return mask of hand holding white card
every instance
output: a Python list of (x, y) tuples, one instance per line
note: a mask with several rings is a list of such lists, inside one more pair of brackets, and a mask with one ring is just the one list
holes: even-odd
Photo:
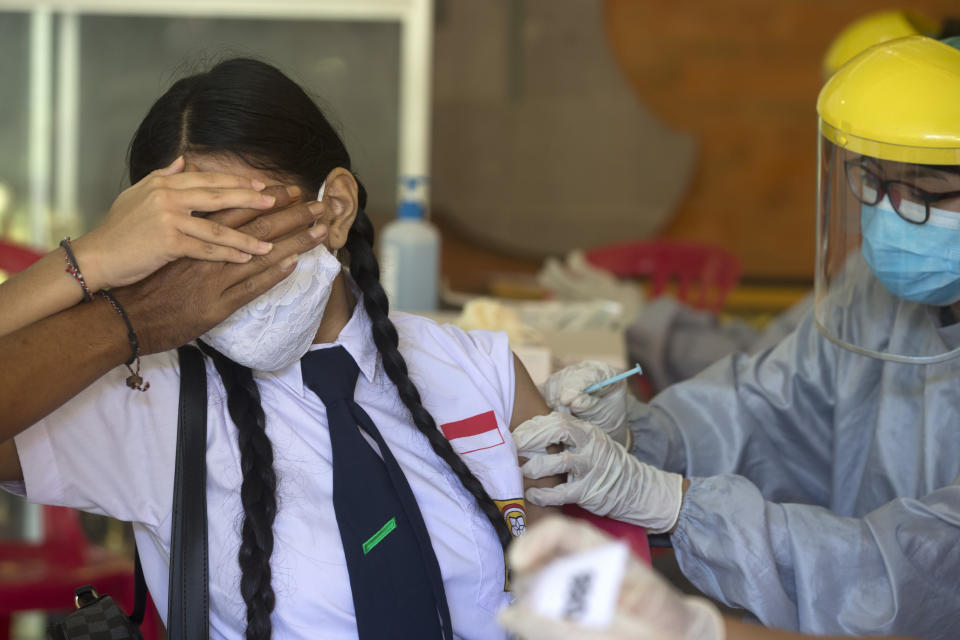
[(621, 542), (615, 542), (607, 545), (555, 560), (544, 568), (535, 578), (528, 595), (534, 611), (545, 617), (571, 621), (588, 628), (608, 628), (612, 622), (629, 553), (628, 546)]
[(500, 612), (499, 621), (506, 628), (525, 640), (725, 640), (725, 626), (718, 610), (706, 600), (682, 595), (649, 567), (628, 552), (628, 547), (582, 521), (552, 517), (531, 527), (524, 536), (513, 543), (508, 554), (512, 583), (516, 589), (517, 598), (513, 605)]

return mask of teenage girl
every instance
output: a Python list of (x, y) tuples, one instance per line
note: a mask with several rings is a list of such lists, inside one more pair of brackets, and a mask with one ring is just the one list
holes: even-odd
[[(325, 404), (305, 380), (298, 340), (309, 329), (308, 351), (341, 346), (360, 369), (353, 398), (371, 418), (402, 469), (419, 506), (441, 573), (455, 637), (503, 638), (493, 615), (506, 602), (503, 549), (524, 526), (523, 485), (509, 428), (548, 410), (502, 334), (466, 332), (412, 315), (389, 314), (373, 249), (373, 228), (364, 211), (366, 191), (351, 171), (350, 155), (325, 117), (299, 86), (270, 65), (238, 58), (176, 83), (152, 106), (130, 146), (130, 177), (133, 184), (182, 157), (186, 174), (229, 174), (269, 188), (287, 184), (322, 197), (307, 206), (301, 224), (275, 242), (303, 242), (303, 251), (292, 275), (203, 337), (208, 383), (207, 481), (211, 635), (226, 638), (357, 637), (353, 595), (333, 502), (333, 455)], [(164, 618), (165, 612), (180, 368), (174, 350), (142, 357), (140, 377), (151, 385), (145, 393), (127, 387), (128, 370), (118, 367), (15, 438), (0, 444), (0, 479), (24, 482), (21, 488), (32, 501), (73, 507), (132, 521), (146, 579)], [(349, 274), (331, 257), (342, 249), (349, 259)], [(252, 341), (251, 323), (267, 331)], [(271, 363), (260, 370), (236, 362)]]

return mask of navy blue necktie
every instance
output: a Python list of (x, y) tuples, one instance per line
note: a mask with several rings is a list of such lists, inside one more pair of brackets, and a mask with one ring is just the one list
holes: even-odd
[[(333, 502), (347, 564), (360, 640), (381, 640), (386, 638), (453, 639), (452, 627), (439, 565), (415, 497), (400, 467), (371, 419), (353, 398), (360, 368), (347, 351), (340, 346), (308, 352), (301, 360), (303, 382), (320, 397), (327, 411), (333, 462)], [(380, 456), (362, 435), (361, 429), (376, 443)]]

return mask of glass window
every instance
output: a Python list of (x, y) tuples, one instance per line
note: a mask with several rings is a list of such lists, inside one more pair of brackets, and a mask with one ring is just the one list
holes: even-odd
[(125, 156), (133, 132), (151, 104), (176, 78), (202, 69), (225, 57), (252, 56), (276, 65), (311, 94), (339, 130), (353, 158), (354, 166), (369, 193), (368, 210), (373, 214), (391, 214), (395, 207), (397, 160), (400, 25), (395, 22), (331, 22), (312, 20), (272, 20), (102, 16), (93, 15), (80, 18), (80, 121), (78, 195), (80, 216), (85, 230), (93, 226), (108, 209), (116, 194), (126, 186)]
[(0, 156), (0, 237), (6, 237), (28, 243), (30, 235), (28, 213), (28, 177), (29, 49), (30, 26), (28, 13), (0, 13), (0, 77), (3, 98), (0, 102), (0, 148), (3, 152)]

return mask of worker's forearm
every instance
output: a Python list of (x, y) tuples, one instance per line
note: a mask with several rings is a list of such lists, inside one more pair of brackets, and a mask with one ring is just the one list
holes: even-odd
[(126, 330), (121, 317), (102, 299), (96, 298), (92, 302), (80, 304), (4, 336), (0, 337), (0, 441), (7, 440), (56, 409), (114, 367), (123, 363), (131, 355)]
[[(724, 620), (726, 632), (726, 640), (811, 640), (814, 636), (795, 632), (772, 629), (756, 624), (746, 623), (726, 616)], [(842, 640), (838, 637), (816, 636), (816, 640)], [(910, 638), (885, 636), (881, 640), (910, 640)]]

